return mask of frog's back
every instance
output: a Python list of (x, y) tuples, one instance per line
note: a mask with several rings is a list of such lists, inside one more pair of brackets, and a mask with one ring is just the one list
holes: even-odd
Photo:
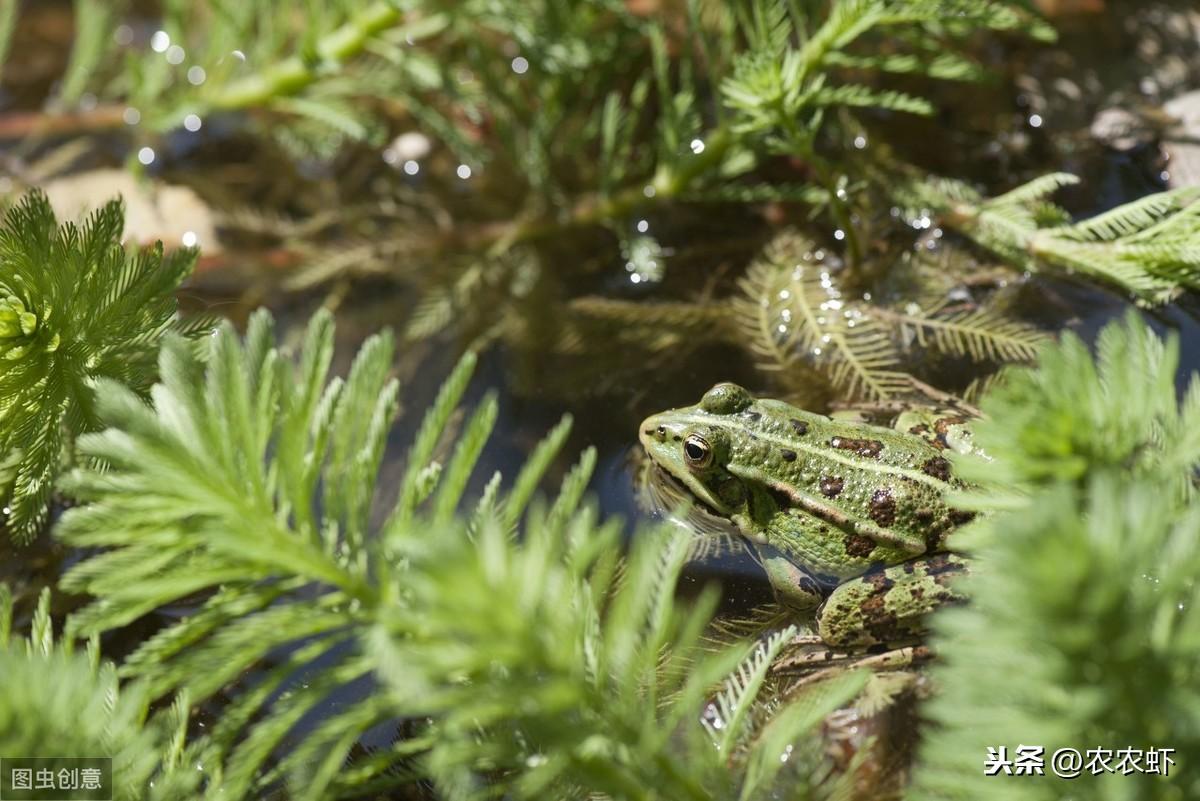
[(760, 474), (762, 480), (785, 492), (779, 502), (794, 519), (804, 515), (818, 518), (819, 525), (781, 527), (808, 541), (789, 545), (812, 552), (814, 560), (839, 565), (838, 576), (855, 575), (875, 564), (893, 564), (913, 555), (911, 549), (891, 547), (864, 532), (920, 543), (924, 553), (944, 549), (944, 536), (966, 517), (947, 505), (943, 497), (946, 490), (960, 484), (952, 475), (950, 462), (936, 444), (904, 432), (862, 423), (850, 423), (807, 412), (780, 401), (765, 399), (753, 401), (741, 414), (736, 426), (749, 433), (736, 444), (731, 457), (734, 469), (741, 466), (746, 475)]

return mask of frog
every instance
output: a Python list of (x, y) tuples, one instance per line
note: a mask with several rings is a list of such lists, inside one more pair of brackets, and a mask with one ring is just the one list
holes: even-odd
[(972, 450), (968, 413), (910, 409), (896, 415), (892, 427), (809, 412), (780, 400), (753, 397), (744, 387), (728, 382), (712, 386), (697, 404), (652, 414), (640, 424), (639, 439), (651, 463), (706, 513), (729, 521), (752, 546), (780, 605), (815, 622), (816, 635), (832, 648), (886, 648), (921, 638), (931, 611), (966, 600), (958, 579), (970, 573), (970, 562), (947, 545), (949, 535), (973, 516), (947, 503), (947, 492), (965, 486), (953, 473), (951, 453)]

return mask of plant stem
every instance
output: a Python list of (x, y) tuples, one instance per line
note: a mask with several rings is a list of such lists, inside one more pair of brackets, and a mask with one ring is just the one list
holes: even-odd
[(295, 94), (313, 83), (320, 77), (323, 67), (332, 62), (340, 62), (358, 55), (374, 37), (397, 24), (403, 18), (399, 5), (387, 0), (378, 0), (354, 16), (340, 27), (320, 39), (315, 46), (317, 58), (308, 60), (295, 55), (262, 71), (238, 80), (208, 98), (206, 104), (209, 110), (229, 111), (264, 105), (273, 97)]

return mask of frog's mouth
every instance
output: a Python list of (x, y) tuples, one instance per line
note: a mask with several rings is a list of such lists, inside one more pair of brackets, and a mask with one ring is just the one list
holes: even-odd
[(698, 536), (689, 559), (706, 559), (747, 551), (746, 542), (735, 524), (693, 493), (681, 480), (643, 454), (644, 462), (639, 471), (640, 501), (645, 511), (661, 519), (668, 519), (679, 523)]
[(715, 504), (706, 488), (693, 486), (652, 460), (648, 460), (649, 464), (646, 473), (646, 488), (655, 511), (668, 514), (690, 505), (692, 509), (688, 514), (690, 520), (693, 512), (698, 516), (715, 520), (714, 526), (726, 527), (730, 524), (729, 513), (721, 511)]

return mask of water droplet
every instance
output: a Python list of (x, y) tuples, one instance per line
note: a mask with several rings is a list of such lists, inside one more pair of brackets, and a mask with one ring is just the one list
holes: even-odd
[(194, 132), (199, 131), (202, 126), (202, 120), (197, 114), (188, 114), (184, 119), (183, 124), (185, 129), (190, 132)]
[(164, 30), (158, 30), (151, 36), (151, 47), (155, 52), (164, 53), (170, 46), (170, 37)]
[(529, 68), (529, 64), (528, 60), (521, 56), (517, 56), (511, 60), (511, 67), (514, 73), (521, 75), (525, 74)]
[(699, 154), (703, 152), (705, 148), (705, 145), (703, 141), (697, 138), (692, 140), (690, 143), (690, 149), (695, 154)]
[(134, 37), (134, 32), (131, 26), (122, 23), (114, 32), (114, 41), (121, 46), (127, 46), (133, 43)]
[(147, 146), (140, 149), (137, 156), (139, 162), (144, 165), (149, 165), (154, 162), (156, 155), (153, 148)]
[(708, 724), (713, 730), (720, 730), (725, 727), (725, 723), (717, 706), (713, 703), (708, 703), (705, 708), (702, 714), (702, 720)]
[(411, 176), (416, 174), (420, 171), (420, 166), (418, 162), (414, 160), (408, 160), (403, 164), (403, 169), (406, 174)]
[(246, 54), (239, 49), (234, 49), (231, 54), (234, 58), (244, 63), (247, 59)]
[(779, 291), (778, 296), (780, 300), (787, 300), (791, 297), (790, 290), (785, 289)]
[(643, 192), (644, 196), (648, 198), (653, 198), (656, 194), (656, 188), (652, 185), (645, 185)]
[(1031, 114), (1028, 119), (1029, 125), (1034, 128), (1039, 128), (1043, 123), (1043, 119), (1040, 115), (1036, 114)]
[(181, 243), (186, 247), (196, 247), (198, 240), (197, 235), (192, 231), (185, 231), (181, 238)]
[(136, 125), (140, 122), (141, 116), (140, 111), (132, 107), (127, 107), (124, 111), (122, 117), (124, 122), (128, 125)]
[(186, 56), (184, 49), (178, 45), (172, 45), (167, 49), (165, 57), (168, 63), (174, 65), (178, 65), (182, 63)]
[(636, 273), (631, 274), (630, 279), (632, 283), (636, 284), (640, 283), (642, 279), (641, 275), (635, 272)]
[(194, 65), (187, 70), (187, 78), (190, 84), (198, 86), (202, 85), (205, 81), (207, 77), (206, 72), (203, 68), (197, 65)]
[(861, 150), (866, 148), (867, 144), (867, 140), (865, 136), (857, 135), (853, 141), (854, 147)]
[(469, 165), (465, 164), (461, 164), (456, 168), (456, 173), (459, 178), (463, 180), (469, 179), (472, 175), (472, 171)]
[(640, 219), (636, 224), (636, 230), (640, 233), (647, 233), (649, 226), (648, 221), (644, 219)]
[(833, 234), (835, 239), (839, 241), (844, 240), (846, 235), (844, 231), (840, 229), (836, 229)]

